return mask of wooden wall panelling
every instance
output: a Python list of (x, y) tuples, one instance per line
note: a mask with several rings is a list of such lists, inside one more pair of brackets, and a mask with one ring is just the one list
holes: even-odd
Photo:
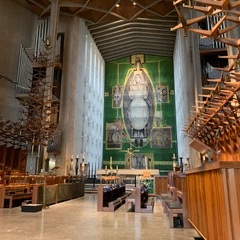
[(237, 143), (236, 143), (238, 147), (238, 152), (237, 150), (238, 154), (238, 158), (240, 162), (240, 136), (238, 136), (237, 139)]
[[(201, 176), (197, 176), (197, 186), (202, 186), (197, 190), (199, 190), (198, 195), (198, 200), (200, 203), (200, 207), (198, 209), (198, 219), (200, 222), (201, 229), (200, 230), (204, 232), (208, 232), (208, 225), (205, 223), (206, 221), (207, 214), (205, 202), (206, 201), (205, 188), (205, 184), (203, 184), (203, 177)], [(204, 217), (199, 218), (202, 214)]]
[(19, 157), (21, 149), (22, 148), (17, 147), (19, 148), (15, 148), (14, 150), (13, 159), (12, 166), (12, 170), (19, 171)]
[(179, 174), (177, 173), (174, 177), (174, 185), (177, 189), (178, 190), (185, 193), (187, 192), (186, 177), (185, 175)]
[[(203, 226), (207, 226), (206, 227), (205, 231), (211, 236), (215, 235), (215, 229), (217, 229), (217, 227), (215, 223), (213, 226), (213, 222), (212, 222), (214, 214), (214, 207), (210, 205), (212, 204), (206, 204), (209, 203), (207, 202), (212, 203), (214, 202), (213, 197), (215, 196), (213, 196), (216, 191), (215, 187), (211, 188), (210, 188), (206, 185), (211, 184), (212, 184), (211, 174), (206, 174), (206, 176), (202, 179), (203, 181), (204, 193), (203, 197), (203, 207), (205, 207), (205, 219), (206, 223), (203, 223)], [(205, 205), (204, 203), (206, 203)], [(217, 205), (217, 202), (216, 203)]]
[[(197, 189), (193, 186), (196, 186), (196, 179), (193, 175), (191, 178), (191, 182), (187, 176), (187, 184), (188, 188), (187, 195), (187, 200), (188, 202), (190, 198), (192, 200), (191, 204), (188, 204), (188, 211), (189, 219), (190, 219), (192, 224), (196, 222), (196, 219), (198, 215), (197, 206)], [(196, 229), (196, 226), (195, 227)]]
[(160, 196), (162, 193), (166, 193), (167, 191), (168, 180), (168, 176), (156, 176), (155, 179), (154, 184), (155, 182), (155, 194), (156, 196)]
[(231, 238), (229, 239), (238, 239), (238, 238), (240, 234), (240, 195), (239, 191), (240, 187), (240, 169), (227, 169), (223, 171), (222, 171), (226, 179), (224, 182), (224, 188), (226, 192), (227, 190), (227, 197), (225, 193), (225, 197), (227, 198), (226, 204), (226, 208), (229, 212), (228, 222), (227, 223), (229, 227), (229, 234)]
[(19, 160), (19, 171), (21, 172), (25, 172), (26, 170), (27, 156), (28, 150), (26, 149), (22, 149), (20, 153)]
[(12, 166), (14, 154), (14, 146), (10, 146), (12, 147), (7, 147), (6, 157), (5, 162), (5, 169), (3, 170), (12, 170)]
[(1, 145), (0, 146), (0, 170), (4, 170), (5, 166), (5, 162), (7, 149), (7, 145), (5, 144)]
[[(218, 191), (214, 193), (214, 200), (217, 204), (215, 208), (216, 218), (217, 219), (222, 219), (225, 221), (221, 221), (217, 227), (216, 234), (222, 234), (220, 235), (224, 238), (222, 239), (228, 239), (227, 234), (228, 236), (228, 232), (226, 224), (227, 213), (226, 208), (226, 204), (224, 196), (224, 185), (223, 176), (220, 169), (217, 171), (213, 171), (213, 173), (217, 174), (217, 178), (213, 177), (212, 181), (215, 183), (216, 188)], [(214, 218), (213, 221), (214, 223)]]
[[(216, 162), (202, 167), (201, 166), (201, 170), (195, 170), (187, 172), (188, 196), (188, 200), (189, 220), (200, 234), (206, 239), (211, 240), (238, 240), (240, 233), (240, 162)], [(202, 171), (205, 167), (206, 171)]]

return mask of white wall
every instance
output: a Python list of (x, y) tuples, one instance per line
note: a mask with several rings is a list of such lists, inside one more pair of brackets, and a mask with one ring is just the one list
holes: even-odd
[(177, 31), (177, 35), (175, 47), (174, 58), (174, 67), (175, 95), (176, 113), (177, 135), (178, 154), (178, 158), (182, 156), (185, 163), (187, 157), (190, 157), (190, 166), (195, 167), (200, 164), (199, 155), (195, 150), (189, 147), (189, 144), (192, 139), (188, 137), (184, 131), (182, 131), (184, 125), (188, 123), (191, 116), (190, 111), (194, 111), (195, 101), (197, 95), (201, 89), (201, 81), (200, 60), (200, 56), (198, 48), (198, 36), (193, 34), (189, 32), (187, 37), (183, 37), (183, 29)]
[[(78, 18), (66, 17), (60, 17), (59, 27), (58, 32), (65, 32), (65, 38), (61, 99), (60, 122), (62, 130), (61, 149), (61, 154), (56, 156), (51, 155), (49, 156), (51, 162), (60, 167), (57, 173), (60, 174), (67, 173), (70, 162), (70, 158), (72, 154), (76, 157), (77, 153), (81, 159), (84, 152), (86, 163), (91, 163), (92, 170), (101, 163), (102, 157), (103, 129), (103, 118), (104, 76), (105, 64), (103, 59), (91, 37), (84, 21)], [(0, 38), (0, 47), (1, 51), (0, 58), (0, 74), (7, 77), (16, 82), (19, 50), (22, 43), (24, 47), (34, 47), (35, 34), (38, 21), (36, 16), (21, 5), (21, 1), (10, 1), (0, 1), (0, 27), (1, 31)], [(16, 98), (15, 84), (0, 79), (0, 113), (6, 119), (17, 121), (22, 116), (19, 112), (21, 106)], [(35, 172), (36, 152), (31, 157), (31, 152), (29, 152), (27, 167), (27, 171)]]
[(91, 163), (92, 168), (96, 165), (95, 163), (101, 162), (102, 158), (103, 126), (103, 119), (104, 75), (105, 63), (94, 42), (86, 26), (84, 21), (78, 18), (67, 18), (65, 17), (60, 20), (59, 32), (65, 32), (65, 41), (62, 85), (60, 122), (62, 129), (62, 149), (61, 160), (59, 157), (57, 165), (66, 172), (69, 170), (71, 156), (74, 155), (74, 162), (77, 155), (81, 158), (83, 153), (85, 158), (85, 163)]

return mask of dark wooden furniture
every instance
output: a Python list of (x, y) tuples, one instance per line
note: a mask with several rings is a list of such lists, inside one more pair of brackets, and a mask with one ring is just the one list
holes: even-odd
[(99, 186), (98, 189), (98, 193), (97, 210), (99, 211), (112, 212), (114, 211), (123, 204), (125, 203), (125, 199), (131, 194), (125, 191), (125, 185), (117, 184), (115, 185), (111, 185)]
[(152, 213), (154, 208), (154, 197), (149, 195), (146, 189), (145, 188), (137, 187), (132, 191), (132, 192), (130, 196), (126, 198), (126, 210), (129, 211), (129, 205), (130, 203), (132, 208), (133, 207), (135, 212), (146, 213)]
[[(20, 201), (29, 200), (33, 199), (32, 198), (32, 193), (29, 189), (29, 185), (23, 184), (14, 184), (16, 185), (5, 186), (7, 185), (2, 185), (0, 188), (0, 208), (5, 208), (3, 207), (7, 206), (10, 208), (12, 208), (13, 207), (15, 203), (18, 204), (19, 204)], [(18, 200), (18, 203), (16, 203), (17, 202)]]
[(135, 212), (141, 212), (148, 213), (152, 213), (154, 208), (154, 197), (148, 195), (148, 194), (147, 190), (140, 187), (136, 187), (138, 188), (135, 188)]

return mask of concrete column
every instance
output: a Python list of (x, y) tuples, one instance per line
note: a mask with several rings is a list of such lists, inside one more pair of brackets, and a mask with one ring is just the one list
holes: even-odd
[[(60, 12), (59, 0), (52, 0), (51, 3), (50, 25), (50, 32), (46, 42), (47, 47), (49, 47), (49, 54), (48, 58), (51, 59), (51, 63), (47, 68), (46, 70), (47, 82), (49, 86), (53, 86), (54, 76), (55, 61), (56, 45), (58, 29), (59, 21), (59, 10)], [(45, 100), (44, 98), (45, 103), (44, 107), (51, 107), (52, 95), (52, 87), (49, 87), (49, 89), (45, 91)], [(47, 149), (46, 145), (44, 148), (43, 146), (43, 164), (42, 168), (45, 169), (45, 160), (48, 159)], [(46, 121), (51, 121), (51, 115), (47, 117)]]

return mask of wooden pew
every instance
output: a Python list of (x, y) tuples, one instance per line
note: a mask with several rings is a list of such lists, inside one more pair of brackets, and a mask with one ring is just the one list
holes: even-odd
[(189, 223), (188, 218), (187, 198), (187, 194), (182, 192), (182, 191), (177, 190), (177, 200), (175, 201), (167, 201), (166, 204), (167, 211), (169, 218), (170, 223), (170, 227), (173, 228), (174, 226), (174, 217), (175, 215), (179, 217), (181, 217), (180, 218), (182, 222), (183, 228), (192, 228), (192, 225)]
[(188, 220), (188, 214), (187, 193), (187, 188), (186, 175), (176, 172), (169, 172), (168, 177), (168, 192), (164, 194), (161, 194), (162, 205), (163, 207), (163, 212), (168, 214), (170, 223), (170, 227), (173, 228), (174, 226), (174, 217), (177, 216), (181, 221), (184, 229), (185, 228), (192, 228), (192, 226)]
[(146, 194), (148, 195), (147, 201), (144, 201), (142, 198), (144, 193), (141, 192), (141, 187), (137, 187), (135, 190), (135, 212), (150, 213), (152, 213), (154, 208), (154, 197), (150, 197), (147, 192)]
[(154, 208), (154, 197), (150, 196), (149, 196), (147, 192), (142, 192), (141, 187), (136, 187), (133, 191), (131, 195), (127, 198), (125, 202), (126, 206), (126, 211), (129, 211), (129, 204), (131, 204), (131, 208), (133, 207), (135, 212), (144, 213), (152, 213)]
[(113, 189), (106, 192), (104, 188), (104, 186), (99, 186), (98, 189), (98, 196), (97, 209), (98, 211), (113, 212), (119, 207), (123, 204), (125, 203), (125, 199), (132, 193), (125, 192), (125, 186), (126, 185), (114, 188)]
[(169, 186), (168, 189), (168, 193), (163, 193), (161, 194), (161, 198), (163, 210), (164, 213), (167, 213), (167, 208), (166, 203), (170, 201), (177, 201), (177, 189), (175, 187)]
[(183, 214), (183, 209), (182, 204), (177, 201), (168, 201), (167, 203), (166, 201), (166, 206), (169, 219), (170, 223), (170, 228), (174, 228), (174, 216), (176, 215), (178, 216), (179, 214)]
[(5, 204), (5, 200), (9, 200), (9, 208), (12, 208), (13, 206), (14, 201), (21, 200), (31, 200), (32, 198), (32, 192), (29, 191), (29, 186), (27, 185), (10, 185), (8, 186), (2, 185), (0, 191), (0, 208), (4, 208)]
[(7, 201), (10, 208), (13, 206), (13, 203), (22, 200), (31, 200), (32, 204), (42, 204), (43, 202), (47, 205), (54, 204), (63, 201), (82, 196), (84, 195), (84, 183), (81, 182), (77, 183), (64, 183), (69, 176), (58, 176), (53, 175), (49, 176), (35, 175), (9, 175), (5, 177), (5, 181), (0, 187), (0, 208), (3, 208)]

